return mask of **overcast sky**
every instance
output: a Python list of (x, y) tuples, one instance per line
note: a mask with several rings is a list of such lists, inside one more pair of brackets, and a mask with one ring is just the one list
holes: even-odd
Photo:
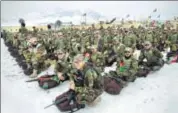
[[(169, 19), (175, 16), (178, 16), (178, 2), (176, 1), (125, 1), (49, 1), (26, 1), (28, 2), (22, 1), (1, 1), (1, 22), (2, 24), (6, 23), (10, 23), (16, 21), (20, 18), (24, 18), (30, 20), (36, 19), (40, 19), (41, 14), (46, 14), (57, 11), (58, 10), (79, 10), (83, 12), (87, 10), (93, 10), (107, 17), (116, 17), (120, 18), (124, 17), (128, 14), (130, 14), (130, 18), (140, 18), (147, 17), (151, 14), (154, 18), (155, 17), (160, 14), (161, 15), (161, 19)], [(152, 12), (156, 7), (159, 10), (155, 13), (152, 13)]]

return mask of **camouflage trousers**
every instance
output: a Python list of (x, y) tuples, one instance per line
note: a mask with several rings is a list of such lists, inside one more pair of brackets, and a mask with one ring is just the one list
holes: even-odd
[(77, 100), (79, 104), (83, 104), (92, 103), (97, 97), (101, 95), (103, 91), (99, 89), (87, 89), (87, 91), (86, 92), (77, 94)]
[(178, 45), (176, 44), (171, 44), (170, 48), (172, 52), (173, 51), (176, 51), (178, 49)]
[(44, 62), (32, 62), (32, 65), (33, 69), (40, 71), (44, 70), (45, 68)]

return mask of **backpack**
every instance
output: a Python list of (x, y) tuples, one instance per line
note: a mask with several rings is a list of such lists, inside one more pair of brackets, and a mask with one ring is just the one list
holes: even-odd
[(47, 75), (43, 76), (38, 79), (38, 83), (40, 87), (44, 89), (48, 89), (53, 88), (59, 85), (60, 83), (59, 79), (58, 81), (57, 78), (59, 76), (54, 75), (52, 76)]
[(54, 102), (57, 108), (62, 112), (71, 111), (71, 113), (74, 112), (79, 111), (77, 110), (81, 110), (80, 109), (85, 107), (85, 105), (78, 104), (76, 100), (76, 96), (74, 91), (72, 90), (68, 90), (70, 91), (65, 92), (62, 94), (56, 97), (55, 101)]

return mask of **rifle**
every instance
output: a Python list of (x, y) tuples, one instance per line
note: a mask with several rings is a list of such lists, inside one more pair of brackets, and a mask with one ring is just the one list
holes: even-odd
[(59, 104), (65, 102), (67, 100), (71, 101), (72, 100), (76, 101), (75, 100), (75, 91), (71, 90), (69, 90), (69, 92), (68, 96), (57, 100), (58, 101), (53, 101), (53, 103), (45, 107), (44, 109), (51, 107), (51, 106)]
[(32, 82), (40, 80), (37, 78), (37, 79), (28, 80), (25, 82)]

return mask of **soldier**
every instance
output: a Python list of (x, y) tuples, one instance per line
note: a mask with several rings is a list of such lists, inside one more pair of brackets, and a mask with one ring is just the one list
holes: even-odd
[(104, 88), (106, 92), (110, 94), (115, 95), (120, 93), (121, 89), (127, 85), (127, 82), (132, 82), (136, 79), (136, 75), (138, 68), (138, 63), (136, 59), (134, 58), (132, 54), (133, 54), (133, 50), (131, 48), (127, 47), (125, 49), (125, 53), (123, 57), (122, 58), (118, 58), (117, 62), (117, 66), (116, 71), (110, 71), (108, 75), (107, 73), (104, 79)]
[(44, 69), (44, 62), (46, 58), (46, 53), (47, 53), (45, 48), (42, 44), (38, 43), (37, 38), (35, 37), (30, 40), (32, 41), (31, 44), (32, 44), (30, 48), (29, 49), (32, 55), (31, 62), (32, 62), (33, 72), (31, 76), (30, 76), (31, 78), (39, 76), (37, 74)]
[(69, 62), (67, 61), (68, 57), (67, 53), (66, 55), (62, 50), (58, 50), (56, 51), (55, 52), (56, 56), (57, 54), (57, 59), (58, 59), (56, 64), (55, 69), (59, 79), (63, 81), (70, 79), (69, 78), (69, 74), (68, 74), (72, 66), (71, 67), (71, 62)]
[(28, 31), (25, 26), (26, 26), (25, 22), (22, 22), (21, 24), (21, 28), (19, 30), (20, 33), (24, 34), (28, 32)]
[(105, 61), (103, 56), (102, 53), (97, 51), (97, 46), (92, 46), (91, 49), (91, 53), (92, 51), (91, 56), (91, 61), (96, 67), (97, 68), (101, 71), (99, 72), (103, 72), (104, 71)]
[[(144, 43), (144, 48), (141, 52), (139, 58), (139, 64), (144, 65), (145, 68), (149, 69), (147, 70), (151, 70), (155, 71), (160, 69), (164, 64), (163, 57), (162, 53), (155, 48), (153, 48), (151, 42), (147, 41)], [(142, 60), (146, 59), (146, 63), (144, 64), (144, 61)]]
[(124, 55), (125, 45), (121, 43), (121, 41), (116, 37), (114, 38), (113, 39), (113, 48), (115, 52), (117, 55), (117, 57), (122, 57)]
[(173, 30), (172, 31), (169, 37), (168, 38), (169, 43), (170, 43), (171, 52), (173, 52), (177, 51), (178, 47), (178, 35), (175, 29)]
[(126, 47), (125, 49), (125, 53), (123, 57), (122, 58), (118, 58), (117, 63), (117, 68), (116, 70), (117, 76), (121, 78), (121, 79), (125, 81), (132, 82), (136, 79), (136, 75), (135, 75), (137, 72), (138, 68), (138, 64), (137, 60), (133, 57), (133, 52), (132, 48)]
[(36, 35), (38, 31), (38, 30), (35, 26), (31, 27), (33, 28), (33, 34)]
[(91, 65), (87, 65), (87, 64), (84, 60), (84, 56), (80, 54), (76, 55), (73, 62), (74, 69), (75, 68), (80, 72), (82, 76), (81, 75), (82, 83), (84, 83), (79, 86), (78, 87), (75, 81), (77, 76), (73, 74), (71, 78), (70, 89), (74, 90), (76, 92), (77, 96), (77, 100), (79, 104), (90, 104), (96, 100), (102, 93), (103, 91), (101, 77), (100, 72), (99, 72)]
[(144, 40), (149, 41), (152, 43), (153, 43), (153, 38), (151, 30), (149, 30), (146, 36), (146, 39)]
[(130, 31), (126, 31), (126, 35), (123, 40), (123, 44), (127, 46), (128, 47), (130, 47), (134, 49), (136, 46), (136, 41), (137, 37)]

